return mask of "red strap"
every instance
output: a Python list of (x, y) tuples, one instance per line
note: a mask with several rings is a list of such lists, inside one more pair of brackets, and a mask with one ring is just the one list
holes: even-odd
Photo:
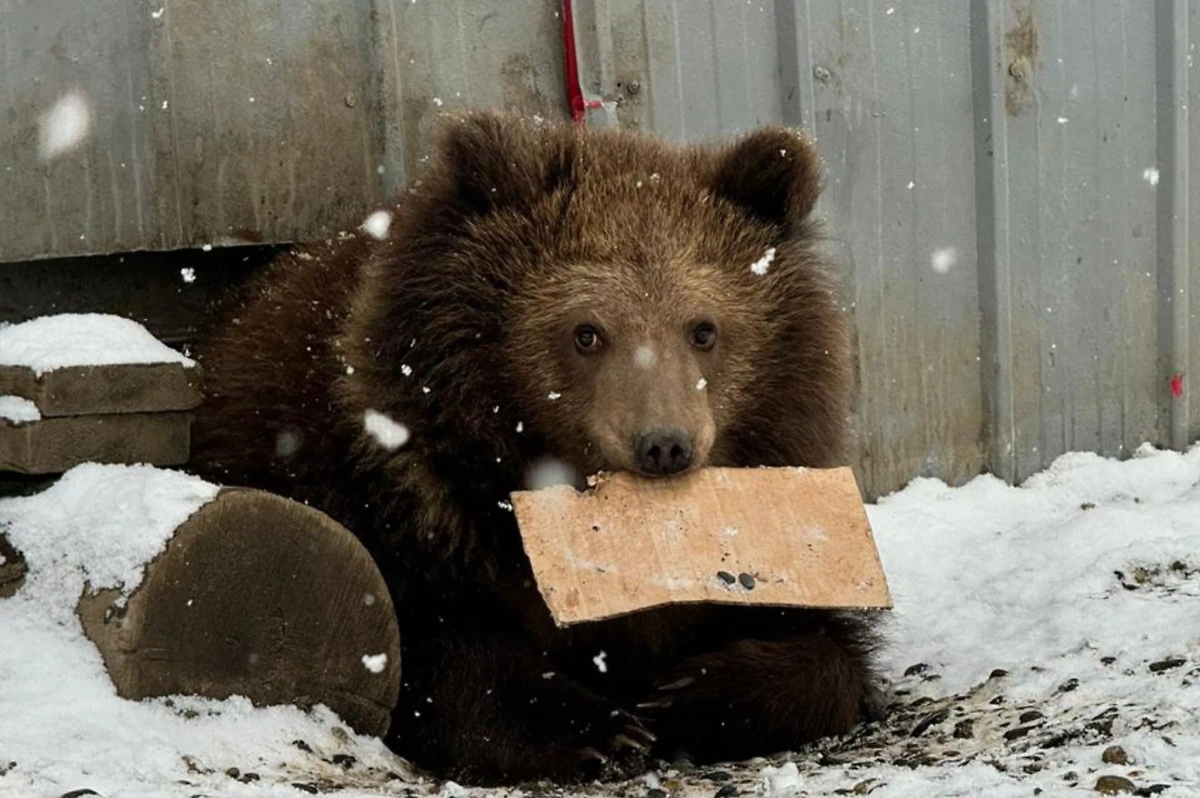
[(577, 123), (584, 123), (586, 119), (586, 110), (590, 108), (599, 108), (603, 103), (599, 100), (585, 100), (580, 80), (571, 0), (562, 0), (566, 88), (570, 113), (573, 121)]

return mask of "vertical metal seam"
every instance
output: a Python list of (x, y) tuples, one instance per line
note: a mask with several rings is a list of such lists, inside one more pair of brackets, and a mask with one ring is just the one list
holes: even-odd
[[(1160, 180), (1157, 199), (1158, 287), (1160, 382), (1157, 390), (1166, 404), (1167, 440), (1172, 448), (1183, 449), (1188, 445), (1190, 434), (1190, 384), (1195, 375), (1187, 375), (1190, 358), (1189, 212), (1188, 183), (1189, 155), (1188, 73), (1187, 60), (1189, 41), (1188, 20), (1189, 0), (1158, 0), (1156, 10), (1158, 49), (1157, 113), (1158, 119), (1157, 157)], [(1183, 375), (1182, 395), (1177, 397), (1167, 390), (1168, 381), (1175, 375)]]
[(984, 428), (981, 432), (989, 470), (1011, 483), (1017, 479), (1017, 462), (1013, 387), (1012, 292), (1009, 244), (1007, 121), (997, 78), (1001, 68), (1003, 0), (972, 0), (971, 11), (972, 74), (975, 121), (976, 238), (979, 303), (981, 361), (980, 373)]

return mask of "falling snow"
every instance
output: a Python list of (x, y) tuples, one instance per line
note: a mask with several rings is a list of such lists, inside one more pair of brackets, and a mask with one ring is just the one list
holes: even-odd
[(180, 269), (181, 277), (184, 283), (190, 284), (195, 282), (196, 277), (194, 268), (186, 267)]
[(1152, 166), (1147, 168), (1143, 172), (1143, 179), (1147, 181), (1152, 186), (1157, 186), (1160, 178), (1160, 173), (1158, 168)]
[(697, 391), (704, 390), (708, 383), (707, 382), (706, 378), (701, 377), (697, 382), (695, 387)]
[(369, 215), (361, 227), (370, 235), (376, 239), (383, 240), (387, 238), (390, 225), (393, 217), (391, 212), (384, 210), (378, 210)]
[(40, 153), (43, 160), (51, 160), (74, 149), (82, 143), (88, 134), (91, 122), (91, 114), (88, 103), (84, 96), (76, 91), (62, 96), (40, 120), (40, 134), (39, 139)]
[(931, 264), (934, 271), (940, 274), (945, 274), (956, 264), (957, 258), (957, 250), (953, 247), (946, 247), (934, 251), (931, 258)]
[(557, 400), (561, 398), (562, 394), (556, 391), (552, 391), (546, 396), (549, 400), (553, 401)]
[(600, 673), (607, 673), (608, 667), (606, 661), (606, 652), (602, 650), (593, 658), (593, 662)]
[(525, 488), (529, 490), (539, 490), (557, 485), (574, 485), (578, 478), (578, 474), (570, 465), (556, 458), (544, 458), (534, 463), (530, 468), (525, 477)]
[(409, 440), (410, 434), (406, 426), (375, 410), (370, 409), (364, 412), (363, 424), (365, 431), (381, 446), (390, 451), (394, 451), (400, 448)]

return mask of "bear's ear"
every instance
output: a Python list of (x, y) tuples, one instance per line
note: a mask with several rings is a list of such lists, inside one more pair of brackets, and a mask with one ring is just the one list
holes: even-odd
[(715, 194), (735, 204), (767, 223), (787, 228), (793, 228), (803, 223), (813, 210), (821, 190), (820, 158), (809, 140), (797, 132), (781, 127), (768, 127), (750, 134), (728, 147), (719, 154), (713, 187)]
[(568, 179), (573, 163), (568, 135), (551, 126), (534, 126), (518, 119), (491, 112), (472, 112), (453, 119), (443, 128), (437, 147), (438, 170), (449, 183), (449, 189), (464, 211), (475, 214), (484, 214), (494, 209), (529, 202)]

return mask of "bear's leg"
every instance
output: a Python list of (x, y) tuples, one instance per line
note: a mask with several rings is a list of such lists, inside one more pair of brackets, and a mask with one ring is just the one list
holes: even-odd
[(422, 767), (472, 785), (510, 784), (540, 778), (568, 781), (631, 776), (644, 770), (654, 737), (634, 716), (554, 670), (545, 656), (520, 639), (474, 636), (469, 639), (441, 637), (435, 645), (404, 651), (402, 695), (392, 721), (390, 745)]
[(816, 633), (796, 635), (779, 640), (741, 640), (714, 651), (689, 657), (668, 673), (639, 711), (650, 712), (665, 755), (684, 752), (698, 762), (739, 760), (791, 750), (820, 737), (847, 733), (858, 722), (875, 692), (865, 655), (853, 645)]

